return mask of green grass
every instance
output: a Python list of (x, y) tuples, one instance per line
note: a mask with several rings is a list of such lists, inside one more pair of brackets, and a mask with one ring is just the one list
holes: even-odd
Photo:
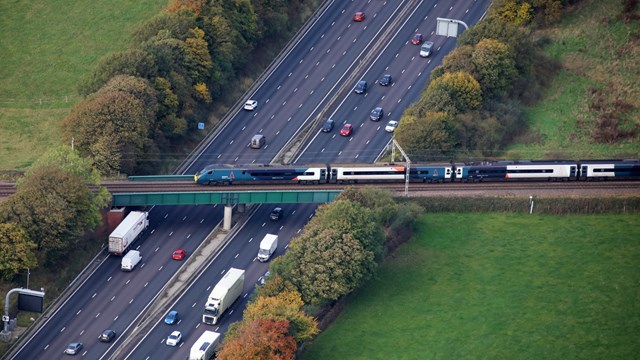
[(377, 278), (350, 298), (342, 314), (305, 352), (303, 359), (625, 359), (637, 358), (640, 348), (637, 336), (640, 332), (640, 220), (637, 215), (570, 216), (505, 215), (501, 214), (426, 214), (419, 223), (414, 239), (401, 247), (383, 263)]
[(640, 78), (640, 65), (638, 32), (640, 34), (640, 22), (634, 21), (626, 24), (617, 18), (622, 6), (622, 2), (586, 0), (582, 2), (561, 21), (560, 25), (539, 33), (554, 40), (545, 50), (548, 55), (562, 63), (562, 69), (552, 83), (543, 100), (527, 112), (527, 121), (533, 133), (541, 135), (541, 141), (530, 144), (516, 144), (508, 148), (506, 157), (539, 159), (552, 155), (570, 158), (597, 158), (636, 157), (640, 156), (640, 143), (637, 139), (624, 141), (614, 144), (592, 144), (588, 133), (595, 115), (586, 108), (589, 102), (588, 88), (605, 89), (609, 100), (622, 99), (632, 104), (635, 108), (624, 120), (628, 127), (632, 124), (639, 125), (640, 111), (640, 87), (636, 86)]
[(138, 1), (116, 0), (108, 1), (18, 0), (14, 1), (0, 0), (0, 169), (24, 168), (33, 162), (42, 151), (52, 145), (60, 142), (58, 128), (70, 107), (80, 100), (76, 91), (78, 82), (89, 73), (99, 58), (108, 53), (127, 49), (132, 31), (136, 25), (158, 13), (169, 2), (165, 0), (142, 0)]

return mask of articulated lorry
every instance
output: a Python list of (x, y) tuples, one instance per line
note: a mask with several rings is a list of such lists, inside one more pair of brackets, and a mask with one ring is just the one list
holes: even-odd
[(245, 270), (233, 268), (231, 268), (215, 286), (208, 297), (202, 319), (205, 324), (216, 324), (221, 315), (238, 299), (242, 292), (244, 283), (245, 274)]
[(194, 344), (191, 348), (189, 358), (189, 360), (208, 360), (212, 358), (215, 352), (216, 348), (220, 341), (221, 334), (216, 332), (210, 331), (205, 331), (200, 337)]
[(277, 248), (278, 244), (278, 235), (270, 234), (266, 234), (262, 241), (261, 241), (259, 250), (257, 255), (257, 259), (261, 262), (265, 262), (268, 261)]
[(121, 256), (124, 254), (127, 248), (149, 225), (148, 216), (148, 212), (132, 211), (116, 228), (109, 236), (109, 252), (116, 255)]

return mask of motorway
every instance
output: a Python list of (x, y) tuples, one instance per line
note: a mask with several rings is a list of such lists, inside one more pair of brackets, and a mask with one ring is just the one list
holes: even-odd
[[(286, 144), (323, 112), (338, 121), (332, 133), (314, 134), (304, 146), (296, 162), (370, 162), (375, 160), (392, 137), (381, 129), (389, 119), (399, 119), (404, 108), (417, 98), (425, 86), (429, 73), (455, 45), (455, 40), (433, 35), (436, 17), (457, 17), (472, 26), (488, 8), (489, 1), (388, 1), (370, 0), (366, 2), (346, 1), (331, 1), (277, 67), (262, 82), (249, 97), (260, 101), (254, 112), (239, 110), (213, 136), (205, 151), (195, 159), (184, 173), (193, 173), (211, 163), (228, 164), (269, 163)], [(183, 247), (190, 254), (222, 219), (221, 206), (193, 206), (155, 207), (150, 214), (150, 228), (136, 246), (143, 254), (143, 265), (128, 274), (119, 270), (119, 258), (109, 256), (98, 268), (19, 351), (12, 359), (46, 359), (61, 358), (68, 343), (81, 340), (85, 347), (80, 356), (91, 360), (110, 357), (165, 283), (179, 270), (181, 263), (169, 259), (174, 248)], [(223, 332), (230, 323), (238, 319), (256, 281), (266, 270), (267, 265), (254, 262), (259, 240), (269, 231), (280, 235), (279, 256), (290, 238), (298, 233), (315, 210), (313, 205), (286, 205), (286, 217), (278, 223), (267, 222), (270, 206), (261, 206), (253, 217), (212, 261), (204, 274), (172, 307), (182, 314), (182, 322), (170, 328), (159, 322), (127, 357), (131, 359), (184, 359), (191, 345), (206, 328)], [(205, 325), (200, 322), (204, 301), (211, 288), (231, 266), (247, 269), (243, 300), (233, 305), (230, 314), (224, 314), (218, 327)], [(419, 47), (407, 43), (414, 32), (422, 32), (427, 40), (435, 42), (435, 52), (428, 60), (418, 57)], [(174, 327), (183, 333), (184, 341), (177, 349), (162, 344)], [(98, 335), (106, 328), (114, 329), (119, 336), (114, 343), (104, 344), (97, 341)], [(259, 150), (248, 148), (250, 138), (259, 132), (267, 137), (267, 145)], [(370, 91), (364, 95), (352, 94), (351, 89), (361, 77), (369, 82)], [(345, 120), (355, 125), (355, 132), (349, 139), (335, 135)], [(376, 106), (384, 106), (385, 118), (379, 123), (368, 121), (368, 113)], [(394, 76), (393, 86), (384, 88), (374, 83), (384, 72)], [(368, 16), (362, 23), (352, 22), (355, 11), (364, 11)]]

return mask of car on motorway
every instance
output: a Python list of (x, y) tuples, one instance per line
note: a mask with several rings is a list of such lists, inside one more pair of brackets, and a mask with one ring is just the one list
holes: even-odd
[(186, 256), (187, 254), (186, 250), (182, 249), (176, 249), (172, 254), (172, 259), (175, 260), (183, 260)]
[(83, 348), (83, 343), (79, 342), (73, 342), (72, 344), (71, 342), (65, 350), (64, 353), (68, 355), (75, 355), (79, 353)]
[(392, 76), (390, 74), (386, 74), (382, 76), (383, 77), (379, 80), (379, 84), (382, 86), (388, 86), (391, 84), (392, 80)]
[(101, 333), (99, 337), (99, 341), (104, 342), (111, 342), (116, 336), (115, 330), (107, 329)]
[(173, 331), (168, 337), (166, 341), (166, 345), (171, 346), (176, 346), (180, 343), (182, 336), (180, 331)]
[(280, 207), (275, 207), (270, 214), (270, 219), (274, 221), (280, 220), (283, 216), (283, 209)]
[(177, 311), (173, 310), (167, 314), (167, 315), (164, 320), (165, 324), (171, 325), (175, 324), (178, 320), (179, 318), (179, 314)]
[(381, 107), (377, 107), (373, 109), (370, 114), (370, 120), (374, 121), (378, 121), (382, 119), (384, 114), (383, 108)]
[(354, 90), (356, 94), (362, 94), (366, 92), (367, 90), (367, 82), (364, 80), (360, 80), (357, 84)]
[(365, 13), (361, 11), (359, 11), (355, 13), (353, 19), (354, 21), (359, 22), (363, 21), (365, 18)]
[(326, 120), (322, 127), (321, 131), (326, 133), (331, 132), (334, 127), (334, 120), (330, 119), (329, 119), (327, 120)]
[(262, 286), (263, 285), (265, 284), (267, 280), (271, 273), (269, 272), (271, 271), (266, 271), (265, 274), (258, 279), (258, 285)]
[(388, 132), (394, 132), (396, 128), (398, 125), (398, 121), (390, 120), (392, 121), (389, 121), (385, 128), (385, 131)]
[(414, 34), (411, 40), (411, 43), (414, 45), (420, 45), (423, 41), (423, 35), (419, 33), (415, 33), (417, 34)]
[(243, 108), (248, 111), (252, 111), (257, 108), (258, 104), (259, 103), (255, 100), (251, 99), (246, 101)]
[(353, 130), (353, 125), (348, 123), (344, 125), (340, 131), (340, 135), (343, 136), (347, 137), (350, 136)]
[(420, 51), (420, 57), (426, 57), (430, 56), (431, 52), (432, 52), (433, 42), (427, 41), (425, 41), (422, 45)]

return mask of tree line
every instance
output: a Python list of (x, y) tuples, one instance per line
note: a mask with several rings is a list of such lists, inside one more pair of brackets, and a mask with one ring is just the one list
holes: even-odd
[(251, 64), (255, 50), (264, 48), (269, 44), (280, 43), (291, 35), (321, 0), (171, 0), (165, 11), (144, 23), (133, 32), (130, 49), (108, 55), (101, 59), (91, 73), (79, 86), (79, 93), (86, 98), (72, 108), (62, 125), (65, 143), (74, 143), (83, 157), (87, 157), (103, 175), (153, 173), (158, 167), (161, 154), (184, 144), (197, 128), (197, 123), (206, 117), (206, 110), (216, 103)]
[(334, 202), (319, 207), (315, 215), (305, 227), (301, 235), (291, 240), (288, 250), (284, 255), (273, 260), (270, 266), (270, 274), (263, 285), (258, 288), (251, 302), (247, 305), (241, 321), (231, 325), (216, 358), (223, 359), (291, 359), (302, 345), (315, 337), (319, 331), (314, 317), (342, 297), (351, 293), (373, 277), (387, 250), (386, 245), (390, 239), (408, 238), (412, 230), (413, 221), (422, 213), (422, 209), (414, 203), (397, 203), (388, 192), (372, 188), (360, 189), (349, 188), (342, 192)]

